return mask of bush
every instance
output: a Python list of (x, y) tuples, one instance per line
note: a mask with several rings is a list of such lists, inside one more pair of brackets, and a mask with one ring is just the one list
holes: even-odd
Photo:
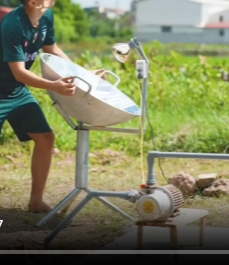
[[(143, 46), (150, 61), (150, 73), (148, 86), (147, 111), (146, 130), (144, 136), (144, 151), (154, 150), (217, 153), (227, 152), (228, 148), (229, 128), (228, 117), (229, 107), (227, 103), (229, 100), (228, 83), (222, 81), (220, 72), (214, 68), (215, 64), (214, 60), (208, 63), (202, 64), (196, 58), (192, 59), (181, 56), (175, 52), (171, 52), (169, 56), (163, 56), (158, 52), (160, 47), (159, 43), (151, 43)], [(121, 80), (119, 88), (136, 102), (140, 106), (140, 94), (137, 81), (135, 77), (135, 61), (139, 57), (134, 53), (129, 60), (124, 66), (116, 62), (111, 52), (105, 55), (101, 53), (97, 56), (87, 51), (75, 59), (76, 63), (88, 69), (96, 69), (104, 67), (120, 76)], [(75, 133), (67, 124), (54, 108), (50, 99), (46, 92), (37, 89), (31, 88), (31, 90), (40, 103), (48, 119), (56, 134), (56, 147), (64, 151), (70, 150), (74, 150), (76, 141)], [(140, 136), (129, 134), (125, 135), (117, 133), (100, 132), (92, 131), (90, 146), (91, 150), (107, 148), (111, 148), (117, 150), (121, 150), (133, 155), (139, 155), (140, 151)], [(5, 123), (3, 133), (3, 143), (5, 143), (10, 139), (16, 139), (11, 129)], [(135, 119), (126, 124), (121, 127), (139, 127), (139, 120)], [(36, 73), (40, 74), (39, 62), (36, 62), (32, 70)], [(223, 67), (226, 62), (222, 59), (217, 59), (217, 66)], [(155, 143), (153, 146), (152, 136)]]

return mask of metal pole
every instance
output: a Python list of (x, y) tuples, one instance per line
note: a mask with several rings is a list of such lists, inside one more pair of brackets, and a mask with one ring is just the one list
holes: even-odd
[(129, 220), (134, 222), (136, 221), (135, 218), (134, 218), (127, 214), (116, 206), (111, 203), (103, 198), (101, 197), (95, 197), (95, 199), (96, 199), (103, 204), (115, 212), (119, 213), (122, 217), (129, 219)]
[(220, 160), (229, 160), (229, 155), (225, 154), (221, 154), (203, 153), (194, 153), (176, 152), (160, 152), (154, 151), (156, 152), (149, 152), (148, 157), (149, 155), (149, 159), (160, 158), (180, 158), (199, 159), (203, 159)]
[(75, 208), (58, 226), (52, 231), (50, 235), (45, 238), (45, 249), (49, 249), (49, 244), (59, 232), (65, 228), (78, 212), (92, 199), (93, 195), (89, 193)]
[(129, 201), (134, 199), (132, 196), (137, 195), (137, 191), (133, 192), (129, 191), (125, 192), (117, 192), (103, 191), (93, 190), (91, 191), (87, 189), (84, 190), (87, 192), (87, 196), (81, 201), (69, 215), (57, 226), (45, 240), (45, 245), (48, 249), (48, 245), (59, 232), (64, 229), (75, 216), (91, 199), (96, 198), (111, 209), (119, 213), (123, 216), (128, 218), (129, 219), (134, 222), (136, 220), (135, 219), (129, 216), (122, 211), (118, 208), (106, 201), (101, 198), (102, 196), (106, 197), (121, 198), (119, 199), (129, 200)]
[(68, 202), (72, 200), (73, 198), (78, 196), (81, 190), (79, 189), (74, 189), (71, 193), (66, 196), (57, 206), (44, 216), (44, 218), (39, 221), (36, 225), (36, 227), (40, 228), (43, 224), (50, 220), (54, 215), (68, 204)]
[(148, 79), (149, 71), (149, 61), (144, 52), (142, 48), (140, 43), (137, 38), (133, 38), (129, 43), (130, 48), (132, 49), (136, 49), (138, 52), (140, 56), (140, 58), (146, 62), (147, 70), (147, 74), (146, 78), (143, 79), (142, 95), (141, 101), (142, 99), (142, 110), (141, 117), (143, 130), (145, 130), (145, 120), (146, 114), (147, 96)]
[(154, 163), (156, 158), (178, 158), (185, 159), (183, 158), (192, 159), (197, 159), (224, 160), (229, 160), (229, 155), (225, 154), (221, 154), (201, 153), (195, 153), (175, 152), (163, 152), (155, 151), (153, 152), (149, 152), (148, 155), (148, 176), (147, 185), (152, 185), (156, 184), (156, 182), (154, 174)]
[(155, 161), (154, 156), (153, 156), (150, 154), (148, 154), (148, 174), (147, 185), (152, 185), (156, 184), (156, 181), (154, 175), (154, 163)]
[(78, 188), (83, 189), (87, 188), (88, 182), (88, 166), (89, 146), (89, 130), (82, 130), (79, 128), (77, 132), (77, 142), (76, 159), (76, 163), (75, 182), (75, 187)]

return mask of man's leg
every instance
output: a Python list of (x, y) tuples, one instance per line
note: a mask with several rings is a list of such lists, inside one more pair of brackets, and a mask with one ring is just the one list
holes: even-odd
[(31, 166), (32, 179), (31, 196), (29, 206), (29, 211), (36, 212), (48, 212), (52, 208), (43, 202), (43, 194), (49, 171), (51, 163), (53, 146), (54, 142), (54, 136), (52, 132), (47, 133), (42, 133), (38, 134), (32, 133), (28, 133), (28, 134), (35, 144), (32, 157)]
[(43, 200), (43, 194), (49, 171), (51, 163), (52, 153), (54, 141), (54, 135), (39, 105), (31, 95), (26, 95), (23, 100), (24, 106), (23, 104), (12, 112), (8, 117), (8, 121), (16, 134), (18, 138), (21, 142), (25, 142), (31, 140), (33, 140), (35, 144), (31, 162), (32, 184), (31, 191), (31, 195), (29, 203), (29, 211), (36, 212), (48, 212), (52, 209)]

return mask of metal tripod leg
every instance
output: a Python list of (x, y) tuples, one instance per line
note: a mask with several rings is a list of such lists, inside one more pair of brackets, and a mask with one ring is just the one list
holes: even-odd
[[(114, 211), (118, 213), (122, 216), (134, 222), (136, 221), (136, 220), (127, 214), (116, 206), (114, 205), (110, 202), (102, 197), (95, 197), (95, 199), (96, 199), (100, 202)], [(90, 190), (86, 189), (84, 191), (88, 193), (90, 193)]]
[(40, 227), (51, 218), (63, 207), (73, 198), (79, 194), (81, 190), (87, 187), (88, 177), (88, 163), (89, 141), (89, 131), (85, 130), (78, 130), (77, 132), (76, 163), (75, 187), (75, 189), (61, 202), (49, 213), (40, 221), (35, 226)]
[(72, 199), (75, 197), (77, 197), (81, 191), (80, 189), (75, 189), (65, 197), (57, 206), (46, 215), (45, 214), (44, 218), (39, 221), (36, 225), (36, 227), (40, 228), (41, 226), (49, 220), (60, 210)]
[(49, 250), (49, 245), (50, 243), (57, 234), (66, 227), (69, 223), (82, 208), (93, 198), (93, 195), (89, 193), (75, 208), (58, 226), (52, 231), (50, 235), (46, 237), (44, 242), (45, 249)]
[(127, 214), (116, 206), (111, 203), (105, 199), (101, 197), (97, 197), (95, 198), (106, 206), (108, 207), (114, 211), (118, 213), (122, 216), (134, 222), (137, 221), (134, 218)]

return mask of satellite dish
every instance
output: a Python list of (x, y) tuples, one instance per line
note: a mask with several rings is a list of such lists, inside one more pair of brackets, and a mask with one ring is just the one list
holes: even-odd
[(117, 81), (115, 85), (110, 84), (108, 81), (104, 80), (99, 76), (72, 62), (51, 54), (45, 53), (40, 54), (42, 77), (54, 81), (60, 78), (71, 76), (75, 76), (76, 78), (74, 82), (77, 88), (76, 93), (72, 96), (64, 96), (48, 90), (48, 93), (54, 103), (58, 103), (68, 115), (79, 122), (94, 126), (110, 126), (123, 123), (140, 116), (141, 114), (141, 110), (133, 101), (117, 88), (117, 85), (121, 79), (116, 75), (109, 71), (104, 71), (116, 77)]

